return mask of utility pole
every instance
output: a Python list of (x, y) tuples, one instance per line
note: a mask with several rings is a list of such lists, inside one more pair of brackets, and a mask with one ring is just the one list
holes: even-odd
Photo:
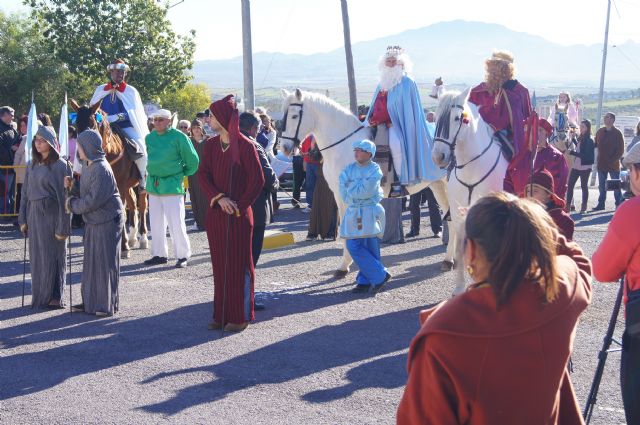
[(243, 42), (243, 65), (244, 87), (244, 100), (246, 110), (253, 110), (255, 106), (253, 79), (252, 50), (251, 31), (250, 4), (250, 0), (241, 0), (242, 6), (242, 20)]
[(350, 34), (350, 30), (347, 0), (341, 0), (343, 25), (344, 35), (344, 39), (346, 59), (350, 100), (350, 108), (353, 114), (357, 115), (358, 112), (357, 95), (352, 52)]
[[(602, 116), (602, 112), (604, 91), (605, 74), (608, 43), (609, 24), (610, 20), (611, 0), (608, 0), (607, 12), (604, 41), (602, 57), (602, 63), (600, 81), (598, 103), (597, 109), (596, 124), (596, 131), (600, 128)], [(590, 180), (590, 184), (591, 186), (595, 185), (596, 170), (596, 166), (594, 165)]]

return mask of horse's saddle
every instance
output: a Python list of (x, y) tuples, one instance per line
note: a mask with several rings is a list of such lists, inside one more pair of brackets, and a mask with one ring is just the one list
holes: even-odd
[(515, 153), (514, 144), (513, 140), (510, 138), (508, 132), (504, 130), (500, 131), (496, 131), (493, 136), (493, 140), (497, 142), (500, 146), (504, 157), (509, 162), (511, 161)]
[(142, 157), (144, 154), (137, 145), (117, 123), (112, 123), (111, 128), (114, 134), (115, 134), (122, 140), (125, 152), (126, 155), (133, 161), (134, 161)]
[(384, 125), (374, 127), (373, 137), (376, 148), (376, 153), (373, 160), (380, 166), (383, 174), (381, 181), (381, 186), (385, 195), (389, 193), (391, 181), (394, 181), (393, 174), (394, 173), (393, 166), (389, 144), (389, 133), (388, 128)]

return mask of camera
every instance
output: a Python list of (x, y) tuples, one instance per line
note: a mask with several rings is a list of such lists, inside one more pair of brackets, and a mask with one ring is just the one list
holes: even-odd
[(620, 172), (620, 176), (619, 179), (611, 179), (606, 181), (606, 190), (608, 191), (623, 190), (623, 196), (626, 200), (634, 196), (630, 188), (630, 175), (629, 171), (625, 170)]

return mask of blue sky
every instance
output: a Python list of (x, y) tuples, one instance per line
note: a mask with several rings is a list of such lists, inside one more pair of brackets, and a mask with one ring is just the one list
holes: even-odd
[[(463, 19), (502, 24), (513, 30), (534, 34), (563, 45), (602, 43), (606, 13), (607, 0), (537, 0), (533, 1), (477, 0), (436, 1), (430, 0), (349, 0), (352, 42), (369, 40), (444, 21)], [(253, 52), (268, 51), (308, 54), (332, 50), (341, 46), (343, 42), (340, 0), (251, 0)], [(228, 58), (241, 55), (242, 48), (241, 31), (241, 0), (185, 0), (170, 9), (169, 16), (176, 31), (182, 33), (195, 28), (197, 35), (196, 60)], [(640, 14), (640, 0), (616, 0), (611, 14), (610, 45), (629, 40), (640, 42), (640, 28), (637, 24), (637, 18)], [(0, 9), (6, 12), (27, 11), (20, 0), (0, 0)], [(168, 0), (171, 5), (181, 0)]]

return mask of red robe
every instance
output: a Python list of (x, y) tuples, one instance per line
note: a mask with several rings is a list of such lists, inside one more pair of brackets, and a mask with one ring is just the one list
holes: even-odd
[[(264, 178), (256, 150), (252, 142), (242, 136), (238, 137), (239, 163), (234, 165), (230, 149), (223, 152), (219, 136), (206, 140), (198, 172), (198, 178), (203, 192), (208, 204), (215, 198), (214, 208), (207, 208), (205, 223), (211, 256), (214, 280), (214, 308), (213, 321), (222, 324), (230, 323), (239, 324), (254, 320), (254, 267), (251, 253), (253, 225), (253, 213), (251, 207), (264, 185)], [(236, 202), (240, 211), (240, 216), (226, 214), (216, 202), (223, 196), (227, 196)], [(224, 323), (222, 315), (224, 296), (226, 299)], [(226, 296), (224, 293), (226, 267)]]
[(540, 290), (529, 281), (522, 282), (501, 309), (497, 311), (495, 297), (491, 287), (471, 289), (421, 314), (422, 327), (412, 342), (408, 357), (409, 378), (397, 413), (397, 425), (437, 425), (460, 424), (475, 425), (518, 424), (582, 424), (583, 421), (567, 369), (567, 362), (571, 353), (578, 317), (591, 301), (591, 264), (577, 244), (567, 242), (559, 237), (557, 263), (559, 292), (554, 302), (542, 304)]
[(536, 171), (545, 168), (552, 174), (554, 181), (554, 193), (562, 199), (565, 199), (567, 189), (567, 185), (569, 170), (565, 157), (560, 151), (547, 143), (546, 147), (537, 152), (534, 164), (534, 170)]
[(504, 185), (504, 190), (516, 194), (521, 193), (524, 189), (530, 168), (530, 151), (526, 143), (524, 124), (525, 120), (532, 114), (532, 108), (528, 90), (516, 80), (508, 80), (497, 94), (490, 93), (484, 82), (473, 88), (468, 100), (478, 106), (480, 114), (484, 121), (491, 125), (495, 131), (508, 130), (514, 143), (514, 155), (509, 165)]

